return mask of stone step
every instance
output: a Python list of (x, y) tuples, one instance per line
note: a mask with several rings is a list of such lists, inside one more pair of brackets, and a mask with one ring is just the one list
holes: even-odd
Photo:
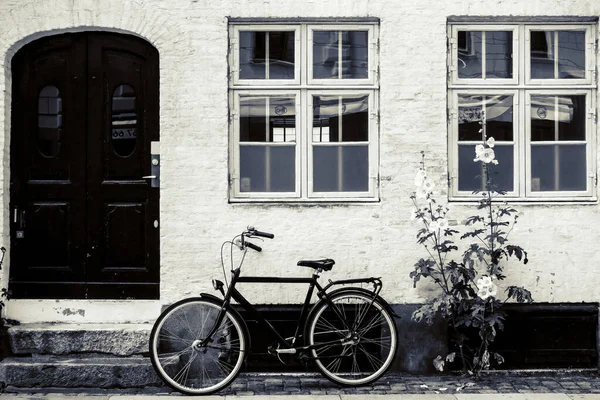
[(136, 388), (154, 386), (162, 386), (160, 379), (156, 374), (152, 366), (149, 358), (140, 356), (126, 357), (93, 357), (47, 356), (45, 357), (13, 357), (5, 358), (0, 364), (0, 381), (8, 386), (34, 388), (41, 387), (86, 388)]
[(152, 328), (152, 324), (41, 324), (24, 324), (12, 327), (8, 329), (13, 354), (48, 354), (63, 355), (77, 353), (100, 353), (121, 356), (129, 356), (148, 352), (148, 345), (150, 333)]

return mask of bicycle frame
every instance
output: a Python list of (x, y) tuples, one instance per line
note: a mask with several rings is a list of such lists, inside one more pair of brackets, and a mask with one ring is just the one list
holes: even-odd
[[(231, 306), (231, 299), (233, 299), (255, 318), (260, 325), (272, 333), (279, 345), (284, 347), (279, 352), (284, 353), (295, 353), (299, 351), (304, 351), (344, 342), (344, 340), (339, 340), (312, 345), (294, 346), (302, 334), (301, 329), (305, 324), (311, 307), (310, 302), (316, 288), (318, 298), (325, 300), (340, 319), (346, 325), (345, 319), (331, 301), (326, 291), (334, 285), (365, 283), (373, 284), (374, 286), (370, 307), (381, 290), (382, 284), (380, 278), (362, 278), (331, 281), (324, 287), (320, 285), (318, 281), (320, 270), (315, 273), (309, 278), (291, 277), (287, 278), (277, 277), (257, 277), (253, 276), (245, 277), (240, 276), (240, 267), (232, 271), (232, 279), (227, 292), (223, 300), (223, 306), (213, 327), (201, 344), (209, 343), (224, 317), (225, 313)], [(290, 344), (273, 326), (236, 288), (236, 283), (301, 283), (309, 285), (294, 335)], [(345, 326), (348, 330), (352, 327)]]

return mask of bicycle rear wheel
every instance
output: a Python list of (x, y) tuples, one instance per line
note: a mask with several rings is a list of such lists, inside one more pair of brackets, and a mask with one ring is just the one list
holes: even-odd
[(371, 293), (349, 289), (330, 296), (333, 307), (324, 301), (316, 305), (307, 324), (306, 336), (310, 345), (325, 344), (314, 348), (311, 352), (317, 366), (327, 378), (342, 385), (355, 386), (364, 385), (375, 381), (387, 371), (394, 359), (397, 347), (396, 329), (392, 317), (378, 297), (371, 303), (372, 297)]
[(163, 381), (174, 389), (187, 394), (200, 395), (213, 393), (229, 385), (239, 373), (243, 363), (248, 342), (244, 322), (235, 311), (228, 310), (213, 336), (211, 342), (205, 345), (200, 344), (216, 323), (222, 305), (218, 302), (202, 298), (190, 298), (174, 304), (164, 311), (155, 323), (150, 336), (150, 353), (153, 366)]

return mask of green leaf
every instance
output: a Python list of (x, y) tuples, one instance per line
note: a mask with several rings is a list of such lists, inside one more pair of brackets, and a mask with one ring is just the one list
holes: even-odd
[(507, 299), (514, 299), (520, 303), (529, 303), (533, 302), (532, 296), (530, 291), (522, 287), (514, 286), (510, 286), (504, 291), (508, 292)]

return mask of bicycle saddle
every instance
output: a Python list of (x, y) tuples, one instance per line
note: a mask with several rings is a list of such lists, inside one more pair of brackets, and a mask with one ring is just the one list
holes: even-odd
[(335, 263), (336, 262), (332, 259), (323, 259), (319, 260), (302, 260), (298, 261), (297, 265), (299, 266), (310, 267), (316, 269), (322, 268), (325, 271), (330, 271)]

